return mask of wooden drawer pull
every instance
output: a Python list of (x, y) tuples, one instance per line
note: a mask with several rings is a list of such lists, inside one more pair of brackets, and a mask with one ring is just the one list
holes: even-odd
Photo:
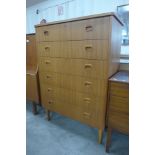
[(92, 82), (86, 81), (85, 83), (86, 87), (88, 85), (92, 85)]
[(46, 60), (48, 61), (45, 61), (46, 64), (50, 64), (50, 61)]
[(53, 89), (50, 88), (48, 88), (47, 91), (49, 92)]
[(85, 118), (90, 119), (90, 113), (84, 112), (83, 115)]
[(46, 50), (50, 49), (50, 47), (45, 47), (45, 51)]
[(52, 78), (51, 77), (50, 75), (46, 75), (47, 80), (48, 78)]
[(49, 104), (53, 104), (55, 102), (51, 101), (48, 101)]
[(45, 30), (44, 33), (44, 35), (48, 35), (48, 31)]
[(90, 101), (90, 98), (85, 98), (82, 100), (86, 101)]
[(86, 25), (88, 26), (85, 26), (85, 29), (88, 33), (88, 31), (92, 31), (93, 29), (94, 28), (90, 25)]
[(85, 49), (92, 48), (92, 45), (87, 45), (86, 44)]
[(92, 64), (85, 64), (85, 68), (92, 68)]

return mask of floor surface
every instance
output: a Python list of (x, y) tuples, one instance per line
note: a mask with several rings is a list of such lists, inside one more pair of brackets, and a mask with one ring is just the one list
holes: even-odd
[(47, 121), (46, 118), (45, 114), (44, 109), (39, 106), (37, 106), (38, 110), (38, 114), (37, 115), (33, 115), (32, 110), (32, 105), (28, 102), (26, 108), (27, 109), (26, 114), (26, 139), (27, 137), (26, 144), (26, 149), (27, 155), (109, 155), (128, 155), (129, 153), (129, 137), (125, 135), (121, 134), (117, 132), (113, 132), (112, 137), (112, 141), (111, 146), (109, 150), (109, 153), (106, 153), (104, 148), (106, 136), (106, 132), (105, 130), (103, 138), (103, 142), (104, 143), (100, 144), (97, 143), (98, 131), (97, 129), (93, 128), (79, 122), (60, 115), (56, 113), (53, 114), (53, 117), (51, 121)]

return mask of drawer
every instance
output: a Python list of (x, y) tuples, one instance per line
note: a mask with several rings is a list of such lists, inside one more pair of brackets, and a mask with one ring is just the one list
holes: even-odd
[(41, 27), (37, 27), (36, 31), (37, 33), (36, 32), (37, 36), (37, 41), (58, 41), (71, 40), (71, 24), (69, 23), (61, 23), (63, 24), (50, 25)]
[(61, 82), (60, 75), (56, 73), (52, 72), (50, 72), (42, 71), (44, 72), (40, 72), (39, 75), (40, 82), (44, 83), (42, 84), (51, 85), (53, 87), (61, 87)]
[(60, 24), (56, 24), (58, 25), (51, 25), (47, 26), (39, 27), (36, 29), (37, 31), (36, 30), (37, 34), (36, 32), (37, 36), (37, 41), (59, 41), (60, 39)]
[(110, 82), (110, 94), (114, 96), (124, 97), (128, 98), (129, 96), (129, 85), (125, 83), (114, 82)]
[(129, 130), (129, 115), (120, 113), (118, 112), (110, 112), (109, 115), (108, 121), (108, 125), (111, 126), (111, 127), (116, 129), (120, 131), (121, 132), (126, 133), (124, 134), (128, 134)]
[(56, 100), (56, 97), (57, 99), (59, 92), (57, 88), (56, 90), (56, 88), (49, 85), (47, 85), (41, 82), (40, 86), (41, 90), (41, 97), (42, 99), (46, 99), (50, 100), (51, 99)]
[(46, 57), (39, 57), (39, 72), (44, 71), (53, 71), (54, 73), (55, 65), (54, 61), (51, 60), (53, 59)]
[(115, 96), (110, 95), (112, 96), (110, 96), (109, 105), (109, 111), (114, 111), (126, 114), (129, 114), (129, 99), (127, 98)]
[(74, 58), (78, 58), (95, 59), (100, 59), (105, 60), (107, 59), (108, 49), (108, 40), (86, 40), (82, 41), (72, 41), (72, 48), (71, 57)]
[(94, 78), (98, 78), (102, 79), (106, 77), (107, 67), (106, 68), (107, 64), (107, 61), (91, 60), (74, 59), (73, 59), (72, 60), (72, 65), (73, 71), (72, 69), (72, 74), (80, 76), (90, 77)]
[(72, 40), (76, 40), (93, 39), (108, 39), (109, 37), (109, 29), (110, 31), (109, 22), (109, 17), (105, 17), (103, 18), (97, 18), (85, 20), (78, 21), (72, 22), (71, 27)]
[(59, 42), (39, 42), (38, 45), (38, 55), (44, 57), (61, 57), (61, 52), (60, 54), (61, 47), (61, 43)]

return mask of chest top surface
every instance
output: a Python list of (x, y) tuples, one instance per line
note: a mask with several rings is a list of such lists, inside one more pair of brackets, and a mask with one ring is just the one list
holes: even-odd
[(119, 72), (112, 76), (109, 80), (109, 81), (116, 82), (129, 83), (129, 72), (125, 71), (119, 71)]

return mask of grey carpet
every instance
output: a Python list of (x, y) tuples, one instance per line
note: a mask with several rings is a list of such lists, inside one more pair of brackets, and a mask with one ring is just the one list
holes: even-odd
[(103, 137), (103, 141), (102, 145), (97, 143), (98, 130), (94, 128), (88, 126), (79, 122), (60, 115), (56, 113), (53, 114), (53, 117), (51, 121), (47, 121), (45, 115), (44, 109), (42, 107), (38, 106), (37, 105), (38, 110), (38, 114), (37, 115), (33, 115), (32, 110), (32, 105), (28, 102), (27, 101), (26, 120), (26, 149), (27, 155), (107, 155), (105, 154), (114, 155), (128, 155), (129, 153), (129, 140), (128, 136), (121, 134), (117, 132), (113, 132), (112, 137), (112, 142), (109, 153), (105, 153), (105, 149), (104, 148), (106, 136), (106, 130)]

